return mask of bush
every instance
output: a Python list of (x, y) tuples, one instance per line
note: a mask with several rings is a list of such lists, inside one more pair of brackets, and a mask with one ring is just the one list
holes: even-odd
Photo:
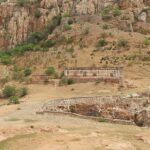
[(103, 38), (101, 38), (96, 45), (96, 47), (99, 47), (97, 48), (102, 47), (103, 47), (107, 45), (107, 41)]
[(73, 19), (70, 18), (68, 21), (69, 26), (70, 25), (74, 23)]
[(9, 98), (9, 104), (19, 104), (20, 102), (19, 103), (19, 98), (15, 96), (13, 96)]
[(60, 25), (61, 21), (61, 15), (60, 15), (53, 17), (53, 18), (48, 24), (44, 32), (48, 37), (48, 34), (51, 34), (55, 28), (59, 25)]
[(42, 14), (40, 11), (40, 10), (37, 9), (35, 12), (34, 16), (37, 18), (40, 18)]
[(61, 15), (64, 17), (70, 17), (70, 14), (67, 12), (66, 12)]
[(0, 0), (0, 5), (2, 2), (6, 2), (8, 0)]
[(26, 87), (22, 87), (24, 88), (19, 89), (19, 97), (23, 97), (27, 95), (28, 93), (28, 89)]
[(27, 1), (28, 0), (17, 0), (17, 4), (22, 7), (26, 5)]
[(46, 48), (53, 47), (55, 44), (56, 43), (51, 40), (48, 40), (42, 43), (41, 44), (42, 47)]
[(7, 97), (11, 97), (16, 95), (16, 87), (15, 86), (11, 86), (7, 85), (9, 86), (5, 86), (3, 90), (3, 94), (5, 98), (6, 97), (7, 99)]
[(3, 53), (5, 52), (0, 52), (0, 62), (5, 65), (8, 65), (12, 63), (11, 57), (7, 54)]
[(32, 70), (29, 68), (25, 68), (24, 71), (24, 75), (27, 76), (31, 75), (32, 74)]
[(74, 84), (74, 80), (73, 79), (69, 79), (65, 77), (63, 77), (60, 82), (60, 84), (65, 85), (69, 85)]
[(112, 11), (113, 16), (115, 17), (121, 15), (121, 10), (120, 12), (119, 7), (115, 6)]
[(15, 47), (15, 48), (9, 50), (9, 54), (12, 56), (19, 55), (21, 55), (28, 51), (32, 51), (34, 48), (34, 44), (30, 43), (22, 43), (24, 44), (20, 44)]
[(106, 24), (105, 24), (101, 27), (105, 30), (109, 29), (109, 26)]
[(118, 42), (118, 47), (128, 47), (128, 41), (125, 39), (120, 39)]
[(39, 43), (42, 39), (43, 40), (45, 36), (44, 33), (40, 32), (34, 32), (28, 37), (27, 42), (35, 44)]
[(111, 5), (107, 6), (103, 9), (101, 13), (102, 17), (102, 19), (109, 19), (113, 17), (114, 16), (115, 17), (120, 15), (121, 14), (121, 10), (120, 12), (119, 7)]
[(143, 42), (143, 43), (145, 46), (149, 46), (150, 44), (150, 38), (145, 38)]
[(64, 32), (65, 31), (71, 30), (71, 26), (69, 24), (65, 24), (63, 28)]
[(45, 70), (45, 74), (48, 75), (55, 75), (55, 68), (53, 67), (49, 67)]

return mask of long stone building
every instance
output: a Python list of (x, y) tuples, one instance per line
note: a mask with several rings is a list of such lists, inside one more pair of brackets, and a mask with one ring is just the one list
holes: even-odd
[(68, 78), (73, 79), (77, 81), (99, 81), (97, 80), (102, 81), (116, 82), (120, 83), (121, 82), (123, 77), (123, 72), (122, 74), (123, 68), (121, 67), (114, 67), (104, 68), (96, 67), (92, 68), (88, 67), (78, 67), (76, 68), (66, 68), (64, 72), (64, 75)]

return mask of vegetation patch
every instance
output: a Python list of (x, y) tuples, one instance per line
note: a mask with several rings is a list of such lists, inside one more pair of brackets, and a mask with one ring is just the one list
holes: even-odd
[(63, 77), (60, 82), (60, 85), (70, 85), (75, 83), (73, 79), (69, 79), (65, 77)]
[(9, 104), (19, 104), (19, 98), (22, 97), (26, 96), (28, 93), (28, 89), (24, 87), (22, 88), (18, 88), (18, 89), (14, 86), (9, 85), (5, 86), (2, 92), (3, 92), (3, 96), (6, 98), (8, 98), (9, 102)]
[(67, 24), (66, 23), (63, 27), (63, 30), (66, 31), (71, 30), (72, 29), (71, 25)]
[(107, 45), (107, 40), (106, 42), (105, 38), (101, 38), (96, 45), (97, 48), (103, 47)]
[(107, 19), (112, 19), (110, 18), (115, 17), (121, 15), (121, 12), (118, 6), (109, 5), (107, 6), (103, 9), (101, 13), (102, 17), (102, 19), (106, 20)]
[(124, 39), (122, 39), (118, 40), (118, 44), (117, 42), (118, 47), (128, 47), (129, 45), (129, 44), (128, 40)]

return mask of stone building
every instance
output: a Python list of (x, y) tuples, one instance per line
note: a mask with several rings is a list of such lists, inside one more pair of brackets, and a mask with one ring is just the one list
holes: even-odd
[(121, 82), (123, 77), (122, 72), (123, 67), (122, 69), (122, 67), (118, 67), (102, 68), (97, 68), (93, 67), (95, 68), (82, 67), (79, 67), (75, 68), (66, 68), (64, 72), (64, 75), (68, 78), (73, 79), (73, 80), (81, 82), (82, 81), (102, 81), (115, 82), (119, 83)]

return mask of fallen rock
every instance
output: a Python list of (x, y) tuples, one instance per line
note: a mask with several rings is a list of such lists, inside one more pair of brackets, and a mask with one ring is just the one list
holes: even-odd
[(150, 126), (150, 110), (143, 110), (139, 112), (134, 115), (134, 121), (136, 125), (141, 126)]

